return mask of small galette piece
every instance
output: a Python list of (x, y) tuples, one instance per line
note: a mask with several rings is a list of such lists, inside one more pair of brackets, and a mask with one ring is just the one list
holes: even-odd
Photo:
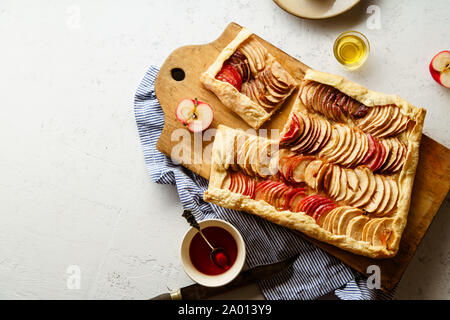
[(243, 28), (239, 33), (220, 53), (216, 60), (201, 76), (200, 80), (206, 88), (212, 91), (222, 102), (226, 106), (237, 114), (252, 127), (257, 129), (279, 109), (297, 86), (297, 82), (289, 73), (247, 29)]

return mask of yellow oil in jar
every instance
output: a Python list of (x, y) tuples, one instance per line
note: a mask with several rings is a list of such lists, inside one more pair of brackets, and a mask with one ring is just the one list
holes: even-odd
[(334, 54), (336, 58), (341, 64), (350, 69), (356, 69), (364, 63), (367, 58), (369, 50), (369, 44), (366, 38), (361, 34), (354, 32), (348, 32), (339, 36), (334, 45)]

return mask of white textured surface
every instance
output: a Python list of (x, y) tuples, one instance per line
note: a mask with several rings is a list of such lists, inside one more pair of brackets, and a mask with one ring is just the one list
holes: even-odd
[[(135, 125), (132, 105), (135, 89), (150, 64), (161, 64), (171, 51), (182, 45), (206, 43), (217, 38), (228, 23), (234, 21), (248, 27), (256, 33), (312, 67), (340, 74), (382, 92), (399, 94), (414, 104), (428, 108), (424, 131), (433, 138), (450, 147), (450, 91), (440, 87), (429, 77), (428, 64), (434, 54), (450, 46), (445, 28), (450, 25), (448, 1), (377, 1), (381, 9), (381, 30), (368, 30), (366, 9), (372, 2), (364, 2), (349, 13), (327, 21), (305, 21), (287, 14), (270, 1), (231, 0), (151, 1), (55, 1), (3, 1), (0, 5), (0, 86), (0, 135), (2, 139), (0, 193), (0, 298), (12, 299), (37, 298), (77, 299), (84, 298), (144, 299), (191, 283), (181, 268), (177, 250), (187, 225), (180, 216), (181, 208), (174, 187), (151, 184), (146, 171)], [(399, 287), (397, 298), (450, 298), (450, 275), (449, 206), (448, 200), (438, 214)], [(332, 42), (339, 33), (349, 29), (356, 29), (366, 34), (373, 46), (367, 65), (357, 72), (345, 72), (332, 57)], [(78, 265), (81, 270), (81, 289), (72, 291), (66, 287), (68, 265)], [(255, 286), (233, 293), (232, 297), (260, 297)]]

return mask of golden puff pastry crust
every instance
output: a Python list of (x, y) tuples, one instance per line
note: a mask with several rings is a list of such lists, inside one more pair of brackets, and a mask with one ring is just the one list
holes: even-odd
[(253, 128), (258, 129), (266, 121), (280, 108), (287, 97), (298, 87), (298, 83), (292, 76), (287, 73), (270, 53), (266, 52), (266, 64), (271, 65), (275, 63), (282, 71), (284, 76), (292, 85), (284, 99), (276, 106), (270, 109), (266, 108), (243, 93), (238, 91), (234, 86), (227, 82), (216, 79), (216, 76), (221, 69), (224, 63), (239, 47), (242, 44), (251, 38), (253, 34), (247, 28), (242, 28), (235, 38), (221, 51), (216, 59), (201, 76), (200, 80), (203, 85), (217, 96), (223, 104), (237, 114)]

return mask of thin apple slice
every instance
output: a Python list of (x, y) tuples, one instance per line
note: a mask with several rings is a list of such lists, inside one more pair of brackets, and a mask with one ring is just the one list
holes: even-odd
[(369, 141), (367, 135), (363, 132), (359, 130), (355, 132), (357, 132), (358, 139), (361, 143), (361, 146), (359, 151), (355, 158), (355, 159), (351, 164), (352, 166), (356, 166), (363, 163), (364, 158), (367, 154), (369, 150)]
[(326, 230), (330, 232), (332, 232), (332, 228), (334, 219), (340, 215), (343, 210), (343, 207), (337, 207), (329, 212), (327, 215), (325, 219), (322, 227)]
[(322, 124), (324, 124), (325, 130), (325, 134), (322, 140), (316, 150), (312, 151), (313, 152), (319, 151), (323, 149), (328, 143), (331, 137), (332, 133), (332, 127), (329, 121), (323, 119)]
[(332, 201), (327, 198), (321, 197), (322, 196), (318, 196), (312, 201), (311, 201), (302, 208), (306, 214), (313, 217), (315, 213), (315, 210), (320, 206), (324, 204), (332, 204)]
[(373, 132), (377, 130), (382, 124), (388, 120), (391, 112), (391, 108), (388, 106), (380, 106), (376, 108), (380, 108), (380, 112), (378, 113), (376, 118), (375, 118), (365, 127), (365, 131), (373, 134)]
[(400, 108), (397, 108), (399, 111), (396, 115), (391, 124), (387, 127), (385, 131), (384, 131), (378, 135), (380, 138), (383, 137), (387, 137), (395, 135), (403, 123), (404, 123), (405, 119), (402, 113), (401, 112)]
[(308, 101), (308, 91), (314, 86), (314, 82), (312, 81), (307, 80), (302, 82), (302, 87), (299, 96), (302, 103), (308, 111), (310, 108)]
[(396, 206), (399, 194), (399, 191), (397, 183), (394, 179), (388, 178), (386, 178), (386, 180), (390, 185), (390, 190), (391, 194), (389, 198), (389, 201), (384, 211), (387, 214), (391, 212)]
[(332, 176), (330, 182), (329, 191), (329, 195), (333, 198), (335, 199), (338, 195), (340, 190), (340, 181), (341, 169), (340, 167), (335, 165), (336, 166), (333, 166)]
[(400, 144), (402, 149), (402, 155), (400, 159), (399, 163), (394, 166), (393, 167), (391, 171), (394, 172), (396, 172), (402, 169), (404, 163), (406, 159), (408, 151), (406, 145), (402, 142), (400, 140)]
[(363, 207), (368, 204), (372, 197), (373, 197), (377, 184), (373, 172), (366, 168), (367, 170), (367, 174), (369, 181), (368, 189), (367, 191), (359, 201), (353, 204), (356, 207)]
[(329, 224), (332, 217), (335, 213), (336, 211), (339, 207), (333, 209), (325, 215), (326, 216), (321, 219), (321, 225), (319, 222), (319, 224), (324, 230), (328, 231)]
[(316, 223), (322, 228), (326, 217), (332, 210), (336, 208), (336, 205), (334, 204), (326, 204), (324, 205), (323, 205), (316, 210), (316, 214), (312, 217), (316, 220)]
[(362, 215), (363, 211), (359, 209), (347, 206), (343, 213), (341, 214), (336, 230), (336, 234), (341, 235), (345, 235), (346, 233), (347, 227), (350, 221), (354, 218)]
[(347, 177), (347, 190), (345, 199), (342, 199), (347, 203), (349, 203), (355, 196), (358, 190), (359, 185), (359, 181), (357, 176), (355, 172), (353, 170), (345, 169), (344, 169), (346, 173)]
[(306, 195), (304, 191), (297, 191), (291, 198), (289, 201), (288, 206), (290, 211), (295, 212), (296, 212), (296, 209), (299, 205), (300, 201), (301, 201), (305, 198), (305, 194)]
[(295, 81), (290, 75), (281, 65), (278, 61), (277, 62), (276, 60), (271, 63), (270, 68), (271, 74), (273, 78), (277, 84), (280, 88), (284, 88), (285, 90), (289, 90), (295, 85)]
[(384, 186), (384, 193), (382, 202), (380, 204), (376, 210), (377, 217), (378, 216), (383, 216), (387, 214), (386, 209), (390, 199), (391, 195), (392, 195), (391, 186), (389, 182), (387, 177), (383, 176), (380, 176)]
[(311, 162), (310, 162), (306, 168), (305, 171), (305, 181), (309, 186), (315, 190), (316, 190), (317, 186), (317, 182), (316, 178), (318, 173), (320, 169), (323, 165), (324, 163), (320, 160), (315, 160)]
[(346, 170), (342, 168), (340, 168), (340, 177), (339, 181), (340, 185), (339, 192), (335, 198), (333, 198), (337, 201), (341, 201), (346, 198), (347, 190), (348, 190), (347, 183), (348, 185)]
[(308, 147), (314, 140), (317, 135), (318, 135), (318, 131), (317, 124), (315, 119), (309, 116), (305, 116), (305, 122), (309, 122), (310, 124), (310, 129), (308, 135), (303, 137), (299, 139), (297, 144), (292, 148), (291, 149), (299, 152), (306, 153), (307, 153)]
[(359, 120), (357, 125), (361, 130), (366, 131), (367, 126), (375, 120), (373, 119), (376, 119), (381, 110), (379, 107), (370, 107), (368, 112), (366, 116), (363, 119)]
[(257, 183), (255, 188), (254, 199), (257, 200), (265, 200), (266, 196), (265, 194), (268, 189), (265, 187), (271, 184), (273, 182), (270, 180), (265, 180)]
[(348, 132), (348, 127), (343, 125), (337, 125), (336, 128), (340, 136), (340, 140), (333, 153), (326, 158), (331, 162), (335, 162), (339, 157), (348, 147), (350, 139)]
[(400, 149), (400, 145), (399, 141), (395, 138), (390, 138), (385, 141), (390, 145), (390, 153), (388, 158), (385, 163), (381, 169), (381, 173), (388, 172), (389, 172), (390, 168), (392, 168), (399, 156), (401, 157), (402, 150)]
[(239, 47), (239, 51), (243, 53), (245, 55), (249, 62), (250, 68), (253, 74), (255, 75), (259, 72), (258, 65), (257, 56), (253, 49), (249, 43), (252, 39), (249, 39)]
[(236, 147), (237, 152), (236, 155), (236, 162), (242, 169), (243, 164), (244, 164), (246, 152), (250, 142), (252, 141), (246, 136), (242, 135), (243, 136), (238, 137)]
[(325, 178), (332, 167), (332, 165), (328, 163), (324, 163), (319, 170), (316, 176), (316, 190), (319, 191), (323, 191), (325, 190), (324, 186), (324, 182)]
[(319, 157), (326, 157), (334, 152), (334, 151), (336, 147), (340, 142), (341, 137), (336, 127), (333, 126), (331, 131), (331, 136), (328, 142), (322, 149), (319, 153), (318, 152)]
[(444, 50), (435, 55), (431, 61), (429, 67), (430, 73), (434, 80), (446, 88), (450, 88), (450, 51)]
[(227, 173), (223, 181), (222, 180), (221, 189), (227, 189), (229, 190), (230, 189), (232, 178), (231, 180), (231, 175), (228, 171)]
[(305, 188), (289, 188), (285, 194), (284, 207), (285, 210), (291, 210), (292, 206), (302, 199), (305, 195)]
[(346, 131), (348, 136), (348, 138), (345, 146), (342, 147), (343, 151), (339, 153), (335, 162), (341, 164), (342, 166), (346, 166), (354, 160), (350, 158), (350, 156), (355, 149), (356, 141), (356, 136), (355, 132), (351, 128), (347, 127)]
[(381, 170), (386, 163), (391, 152), (391, 144), (385, 140), (380, 140), (380, 143), (383, 149), (382, 152), (379, 162), (376, 167), (376, 171), (381, 171)]
[(326, 89), (326, 85), (321, 83), (319, 83), (315, 91), (314, 91), (312, 103), (312, 107), (314, 111), (319, 112), (320, 105), (321, 99), (320, 101), (321, 95), (325, 90)]
[(361, 241), (362, 239), (362, 232), (364, 228), (364, 227), (369, 220), (370, 219), (366, 216), (362, 215), (353, 218), (350, 220), (347, 226), (345, 234), (350, 237), (357, 241)]
[(393, 144), (391, 139), (383, 139), (385, 140), (381, 140), (385, 147), (386, 151), (385, 159), (382, 164), (378, 171), (381, 173), (385, 172), (387, 167), (392, 163), (396, 155), (397, 151), (395, 148), (395, 145)]
[(293, 151), (295, 151), (303, 147), (307, 140), (310, 136), (312, 130), (312, 124), (310, 118), (306, 115), (302, 113), (297, 113), (298, 117), (302, 119), (304, 124), (303, 132), (300, 136), (296, 141), (295, 145), (290, 149)]
[(303, 182), (305, 182), (305, 174), (306, 168), (315, 158), (311, 156), (302, 156), (300, 161), (296, 163), (296, 165), (292, 172), (292, 179), (293, 181), (298, 183)]
[(295, 209), (296, 209), (296, 212), (305, 212), (306, 214), (305, 208), (311, 203), (315, 201), (321, 197), (318, 195), (313, 194), (306, 197), (300, 201)]
[(328, 230), (332, 233), (336, 235), (338, 235), (338, 229), (339, 221), (341, 218), (342, 214), (346, 211), (348, 207), (344, 206), (338, 208), (340, 208), (340, 210), (336, 212), (330, 220), (328, 228)]
[(367, 227), (366, 230), (363, 230), (363, 240), (372, 244), (372, 240), (373, 238), (374, 232), (378, 226), (384, 222), (387, 218), (374, 218), (368, 223), (367, 223), (365, 227)]
[(369, 177), (369, 172), (371, 175), (371, 171), (367, 168), (363, 167), (361, 168), (356, 168), (354, 171), (357, 177), (359, 182), (357, 191), (355, 195), (350, 203), (353, 206), (357, 206), (357, 204), (365, 202), (362, 199), (366, 194), (369, 190), (369, 186), (370, 182)]
[(310, 112), (316, 112), (314, 108), (314, 103), (313, 105), (314, 99), (314, 97), (320, 84), (321, 83), (313, 82), (310, 88), (307, 93), (306, 100), (306, 105)]
[(352, 143), (349, 147), (346, 153), (340, 157), (339, 162), (342, 166), (348, 167), (352, 165), (356, 160), (357, 156), (360, 152), (360, 151), (362, 147), (363, 140), (362, 142), (361, 137), (358, 131), (354, 130), (350, 130), (351, 136), (352, 136), (351, 143)]
[(363, 164), (369, 163), (376, 154), (377, 148), (377, 143), (375, 139), (372, 135), (368, 134), (366, 134), (366, 136), (368, 140), (368, 150), (366, 154), (363, 158), (360, 163)]
[(318, 181), (318, 190), (323, 190), (326, 194), (330, 194), (330, 190), (332, 186), (331, 183), (331, 182), (333, 178), (333, 171), (335, 166), (331, 164), (325, 164), (321, 169), (321, 171), (324, 166), (326, 170), (323, 174), (322, 183), (321, 181), (320, 185)]
[(317, 141), (321, 133), (320, 119), (313, 117), (311, 117), (312, 122), (314, 126), (314, 132), (311, 137), (305, 145), (304, 150), (305, 153), (312, 153), (311, 150)]
[(245, 156), (243, 165), (242, 167), (244, 172), (248, 175), (252, 177), (256, 175), (256, 171), (254, 167), (253, 166), (256, 161), (257, 150), (258, 146), (258, 138), (256, 137), (250, 137), (249, 140), (251, 140), (248, 145)]
[(398, 116), (399, 112), (400, 112), (400, 108), (399, 108), (394, 105), (392, 105), (388, 108), (390, 108), (390, 113), (388, 118), (382, 123), (384, 124), (380, 124), (377, 129), (373, 131), (373, 135), (378, 137), (382, 137), (383, 132), (385, 132), (395, 121)]
[(375, 180), (376, 184), (375, 190), (369, 202), (365, 205), (365, 209), (369, 212), (372, 213), (376, 212), (383, 200), (383, 198), (385, 194), (385, 190), (383, 181), (380, 175), (374, 175)]
[(333, 107), (335, 101), (337, 97), (340, 92), (338, 90), (334, 90), (328, 97), (328, 98), (323, 106), (325, 112), (330, 116), (332, 120), (336, 121), (340, 121), (341, 115), (341, 110), (338, 108)]
[(362, 236), (361, 240), (365, 242), (371, 242), (372, 237), (374, 228), (380, 221), (380, 219), (379, 218), (375, 218), (370, 220), (364, 225), (364, 227), (362, 231)]

